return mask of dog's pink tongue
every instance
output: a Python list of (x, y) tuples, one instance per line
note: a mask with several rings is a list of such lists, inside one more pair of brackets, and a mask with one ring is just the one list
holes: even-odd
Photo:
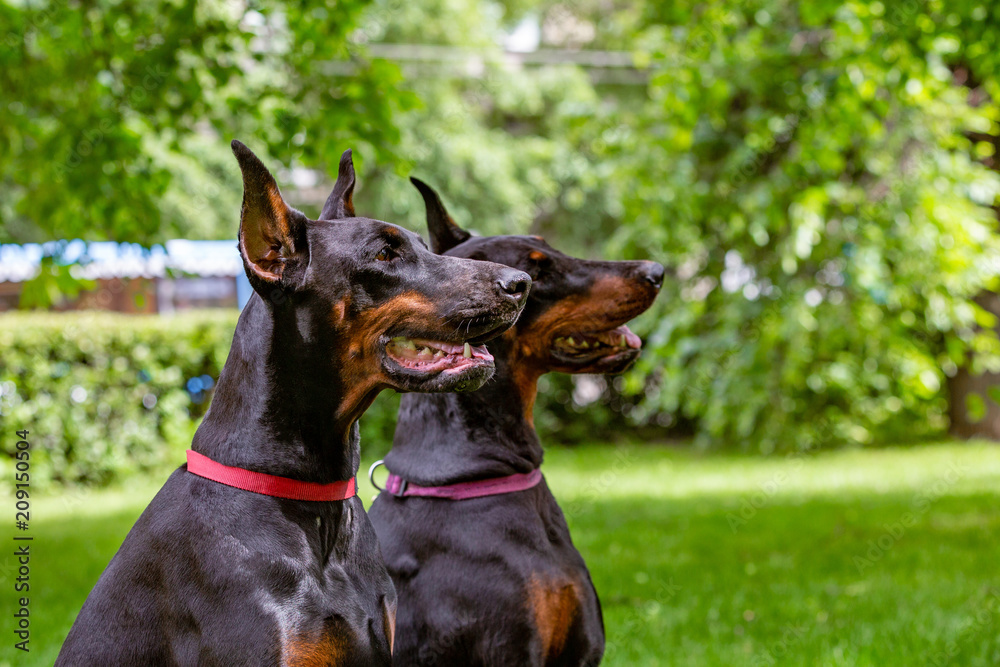
[(628, 347), (636, 349), (640, 349), (642, 346), (642, 342), (639, 336), (630, 330), (625, 324), (615, 329), (615, 332), (625, 336)]

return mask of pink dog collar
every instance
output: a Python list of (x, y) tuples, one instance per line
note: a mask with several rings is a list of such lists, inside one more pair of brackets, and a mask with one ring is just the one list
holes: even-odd
[(373, 477), (374, 472), (378, 466), (385, 464), (381, 459), (372, 465), (368, 476), (375, 487), (397, 497), (422, 497), (455, 500), (462, 500), (523, 491), (535, 487), (543, 480), (542, 472), (537, 468), (527, 473), (518, 473), (507, 476), (438, 486), (423, 486), (411, 483), (401, 477), (390, 472), (384, 490), (375, 483)]

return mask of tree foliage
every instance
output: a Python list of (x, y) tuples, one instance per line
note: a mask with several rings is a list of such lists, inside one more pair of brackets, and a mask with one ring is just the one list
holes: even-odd
[[(544, 231), (557, 246), (612, 257), (653, 257), (672, 265), (678, 275), (640, 326), (649, 335), (648, 352), (626, 387), (641, 398), (631, 407), (633, 420), (692, 424), (702, 442), (772, 451), (938, 433), (947, 426), (946, 377), (962, 366), (997, 368), (996, 319), (974, 300), (984, 290), (995, 289), (1000, 266), (994, 212), (1000, 181), (991, 169), (997, 131), (999, 8), (975, 2), (738, 2), (615, 4), (581, 1), (570, 3), (510, 2), (451, 31), (420, 30), (438, 43), (476, 48), (487, 54), (483, 77), (415, 77), (411, 83), (427, 106), (400, 119), (404, 145), (421, 177), (441, 188), (457, 220), (486, 232)], [(579, 47), (630, 52), (648, 82), (641, 86), (604, 82), (593, 69), (559, 66), (533, 68), (504, 65), (489, 37), (529, 13), (541, 19), (543, 48)], [(465, 10), (443, 0), (418, 19), (416, 8), (374, 37), (404, 42), (419, 39), (404, 26), (450, 23)], [(412, 209), (413, 194), (391, 183), (376, 198), (396, 214)]]
[[(329, 8), (306, 3), (259, 0), (243, 3), (218, 0), (98, 0), (91, 2), (0, 3), (0, 82), (4, 106), (0, 132), (0, 177), (5, 193), (0, 209), (0, 242), (65, 238), (110, 239), (150, 244), (174, 236), (231, 237), (239, 196), (239, 177), (228, 154), (228, 140), (237, 135), (288, 164), (303, 163), (326, 169), (349, 143), (361, 143), (383, 159), (391, 158), (397, 137), (392, 115), (412, 103), (393, 86), (399, 74), (391, 64), (350, 57), (346, 46), (354, 22), (368, 0), (347, 0)], [(337, 62), (349, 63), (348, 76), (330, 66)]]
[[(704, 3), (689, 12), (653, 7), (643, 37), (654, 72), (649, 87), (650, 101), (636, 117), (621, 119), (634, 130), (616, 147), (638, 184), (624, 203), (635, 223), (620, 237), (621, 247), (672, 258), (680, 273), (676, 291), (660, 303), (660, 317), (653, 334), (654, 350), (639, 370), (660, 380), (648, 403), (696, 419), (704, 437), (756, 448), (805, 448), (831, 442), (866, 443), (890, 436), (928, 434), (946, 426), (945, 377), (978, 351), (980, 362), (996, 367), (995, 318), (973, 301), (982, 290), (995, 288), (1000, 259), (994, 212), (1000, 181), (979, 159), (992, 153), (992, 144), (970, 140), (970, 132), (997, 134), (998, 105), (955, 81), (955, 68), (999, 35), (996, 8), (975, 7), (962, 17), (951, 3), (907, 3), (895, 7), (875, 2), (772, 3)], [(998, 100), (991, 66), (988, 92)]]
[[(961, 366), (996, 369), (1000, 358), (993, 317), (976, 303), (977, 295), (996, 288), (1000, 261), (994, 210), (1000, 186), (994, 167), (1000, 114), (1000, 6), (978, 2), (842, 0), (712, 0), (697, 3), (519, 0), (497, 2), (358, 0), (332, 8), (288, 2), (237, 4), (125, 0), (39, 9), (0, 4), (0, 18), (19, 39), (5, 42), (0, 83), (13, 101), (0, 127), (0, 175), (9, 194), (0, 205), (5, 239), (77, 235), (149, 242), (173, 234), (231, 237), (240, 188), (222, 137), (254, 137), (286, 164), (316, 167), (328, 174), (344, 146), (361, 143), (358, 210), (423, 230), (423, 204), (403, 177), (410, 171), (439, 189), (457, 222), (482, 233), (543, 233), (558, 247), (580, 254), (660, 259), (676, 270), (655, 307), (635, 327), (648, 338), (647, 352), (624, 386), (632, 421), (690, 424), (703, 442), (771, 451), (935, 433), (947, 426), (946, 378)], [(631, 55), (633, 65), (523, 64), (504, 52), (499, 41), (527, 16), (539, 20), (542, 53)], [(164, 80), (133, 101), (150, 66)], [(553, 395), (570, 396), (566, 381), (553, 379)], [(409, 43), (445, 49), (429, 52), (396, 48)], [(96, 143), (85, 133), (110, 122)], [(65, 170), (86, 145), (85, 163)]]

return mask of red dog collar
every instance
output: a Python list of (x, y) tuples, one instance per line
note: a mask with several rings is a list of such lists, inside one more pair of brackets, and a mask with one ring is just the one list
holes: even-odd
[(323, 484), (308, 482), (246, 470), (241, 468), (226, 466), (192, 450), (187, 450), (187, 469), (190, 473), (233, 487), (252, 492), (269, 496), (288, 499), (310, 501), (337, 501), (349, 499), (356, 495), (356, 479)]
[[(527, 490), (539, 484), (543, 478), (541, 470), (537, 468), (527, 473), (518, 473), (507, 476), (439, 486), (424, 486), (413, 484), (390, 472), (383, 490), (397, 497), (415, 496), (455, 500), (460, 500), (497, 495)], [(380, 460), (371, 466), (369, 473), (372, 484), (378, 488), (371, 476), (379, 465), (385, 464)]]

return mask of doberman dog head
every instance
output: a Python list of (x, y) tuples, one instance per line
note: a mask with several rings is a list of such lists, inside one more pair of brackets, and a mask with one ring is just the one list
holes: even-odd
[(355, 216), (352, 198), (356, 178), (350, 150), (341, 157), (338, 179), (317, 221), (286, 205), (271, 173), (246, 146), (235, 140), (231, 145), (243, 173), (244, 193), (238, 246), (251, 284), (270, 310), (293, 321), (297, 337), (292, 343), (315, 351), (309, 362), (297, 362), (305, 374), (311, 371), (310, 363), (335, 365), (342, 391), (356, 395), (352, 411), (384, 387), (408, 392), (475, 390), (493, 374), (493, 359), (482, 344), (513, 325), (526, 301), (531, 278), (523, 272), (501, 265), (435, 255), (418, 235), (387, 222)]
[(434, 190), (421, 181), (410, 178), (425, 200), (432, 251), (452, 256), (497, 262), (526, 271), (533, 281), (527, 304), (516, 325), (503, 336), (512, 367), (524, 369), (530, 382), (547, 372), (615, 374), (625, 371), (640, 354), (641, 340), (624, 324), (650, 307), (658, 293), (664, 277), (664, 266), (651, 261), (590, 261), (570, 257), (549, 246), (542, 238), (533, 236), (474, 237), (453, 221)]

